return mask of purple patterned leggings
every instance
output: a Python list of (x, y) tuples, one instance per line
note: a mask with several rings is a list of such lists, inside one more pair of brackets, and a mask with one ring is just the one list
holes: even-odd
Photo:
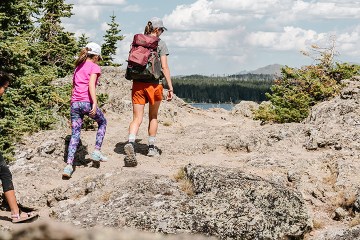
[[(72, 165), (74, 160), (74, 156), (78, 145), (80, 140), (80, 134), (83, 121), (84, 115), (88, 115), (92, 107), (90, 102), (73, 102), (71, 105), (71, 114), (72, 134), (68, 149), (67, 163)], [(96, 115), (90, 118), (94, 119), (98, 125), (98, 131), (97, 131), (95, 148), (100, 150), (102, 145), (106, 130), (107, 122), (101, 110), (97, 107)]]

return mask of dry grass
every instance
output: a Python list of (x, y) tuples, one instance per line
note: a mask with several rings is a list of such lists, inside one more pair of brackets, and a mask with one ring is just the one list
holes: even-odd
[(184, 180), (186, 177), (185, 169), (183, 168), (181, 168), (181, 170), (180, 168), (176, 174), (174, 174), (174, 178), (178, 183), (180, 180)]
[(313, 228), (314, 230), (323, 228), (325, 225), (325, 223), (319, 219), (313, 219)]
[(182, 168), (174, 175), (174, 179), (179, 183), (180, 187), (180, 189), (188, 195), (191, 196), (193, 196), (195, 192), (194, 191), (193, 183), (187, 178), (184, 168)]
[(170, 121), (164, 121), (162, 124), (165, 126), (172, 126), (173, 123)]
[(360, 215), (359, 214), (355, 215), (355, 217), (349, 222), (349, 226), (352, 227), (356, 226), (360, 224)]
[(354, 193), (345, 193), (344, 191), (340, 191), (335, 198), (334, 197), (333, 203), (335, 207), (341, 207), (345, 209), (353, 208), (352, 207), (356, 200), (356, 194)]
[(104, 202), (104, 203), (109, 201), (111, 196), (112, 192), (106, 192), (100, 197), (100, 201)]
[(182, 180), (180, 183), (180, 189), (186, 193), (187, 195), (192, 196), (195, 194), (193, 185), (191, 181), (187, 179), (186, 180)]

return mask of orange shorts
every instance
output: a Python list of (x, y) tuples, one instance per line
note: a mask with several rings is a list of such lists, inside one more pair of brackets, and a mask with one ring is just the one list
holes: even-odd
[(161, 101), (163, 98), (163, 88), (162, 84), (150, 83), (133, 81), (132, 94), (132, 103), (135, 104), (139, 104), (144, 105), (149, 102), (152, 106), (156, 101)]

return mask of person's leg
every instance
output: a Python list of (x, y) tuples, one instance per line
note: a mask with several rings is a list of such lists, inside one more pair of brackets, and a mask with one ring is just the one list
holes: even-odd
[(1, 153), (0, 154), (0, 177), (2, 184), (4, 194), (10, 208), (11, 212), (12, 215), (17, 214), (19, 214), (19, 209), (15, 195), (14, 188), (12, 180), (12, 175)]
[(133, 102), (133, 119), (129, 126), (129, 130), (128, 143), (124, 146), (124, 150), (126, 155), (124, 159), (125, 166), (128, 167), (133, 167), (137, 166), (137, 161), (135, 155), (135, 150), (134, 146), (136, 138), (140, 125), (141, 125), (144, 113), (144, 104), (134, 104)]
[(155, 141), (155, 137), (157, 133), (158, 126), (158, 122), (157, 118), (160, 105), (163, 98), (163, 87), (160, 83), (156, 85), (152, 85), (153, 89), (152, 96), (149, 95), (149, 99), (152, 99), (152, 104), (149, 104), (149, 118), (148, 133), (150, 142)]
[(19, 214), (19, 209), (16, 198), (14, 190), (7, 190), (9, 191), (4, 191), (4, 194), (7, 202), (9, 206), (11, 211), (11, 215), (14, 215)]
[(76, 150), (80, 140), (81, 129), (83, 121), (84, 116), (81, 111), (81, 102), (76, 102), (72, 104), (71, 109), (71, 119), (72, 133), (68, 148), (67, 164), (73, 165), (73, 163), (75, 155)]
[(80, 139), (81, 128), (82, 126), (84, 114), (82, 112), (83, 102), (76, 102), (71, 104), (71, 119), (72, 133), (68, 148), (67, 165), (64, 170), (64, 172), (63, 176), (65, 176), (70, 177), (74, 168), (72, 166), (74, 161), (75, 155)]
[(158, 121), (157, 116), (158, 118), (158, 112), (161, 102), (162, 101), (154, 101), (156, 102), (152, 105), (149, 105), (149, 116), (148, 135), (148, 148), (149, 146), (148, 154), (146, 155), (151, 156), (157, 155), (158, 152), (157, 151), (155, 148), (155, 143), (158, 126)]
[(107, 125), (107, 121), (102, 111), (98, 108), (95, 116), (93, 117), (92, 118), (97, 122), (98, 126), (98, 128), (96, 138), (95, 148), (93, 154), (92, 152), (92, 156), (93, 160), (100, 161), (106, 161), (107, 159), (107, 157), (106, 157), (100, 152), (103, 141), (105, 134)]
[(158, 118), (158, 112), (161, 102), (162, 101), (154, 101), (156, 102), (152, 105), (149, 104), (149, 117), (148, 134), (149, 136), (153, 136), (155, 137), (157, 133), (158, 125), (158, 121), (157, 116)]
[(34, 213), (20, 213), (20, 211), (15, 194), (12, 178), (12, 176), (11, 172), (6, 164), (4, 159), (0, 152), (0, 177), (2, 184), (3, 190), (5, 197), (6, 200), (10, 208), (11, 214), (11, 215), (13, 222), (19, 222), (27, 220), (36, 216)]
[(133, 142), (136, 140), (132, 137), (137, 135), (139, 128), (142, 122), (144, 113), (144, 109), (145, 105), (143, 104), (133, 104), (133, 119), (129, 126), (129, 137), (132, 138), (128, 140)]

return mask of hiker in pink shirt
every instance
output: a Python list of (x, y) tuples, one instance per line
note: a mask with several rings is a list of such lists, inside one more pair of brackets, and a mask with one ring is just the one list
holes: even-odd
[(95, 148), (91, 156), (94, 161), (107, 161), (107, 158), (100, 151), (106, 130), (107, 122), (101, 110), (97, 105), (96, 88), (98, 81), (101, 74), (101, 70), (97, 63), (101, 58), (101, 48), (98, 44), (91, 42), (81, 51), (78, 58), (75, 63), (76, 68), (74, 72), (73, 81), (73, 85), (71, 101), (71, 114), (72, 134), (68, 149), (67, 164), (63, 172), (63, 177), (70, 178), (74, 170), (73, 166), (75, 153), (80, 140), (81, 127), (82, 125), (84, 116), (87, 115), (96, 121), (98, 125)]

